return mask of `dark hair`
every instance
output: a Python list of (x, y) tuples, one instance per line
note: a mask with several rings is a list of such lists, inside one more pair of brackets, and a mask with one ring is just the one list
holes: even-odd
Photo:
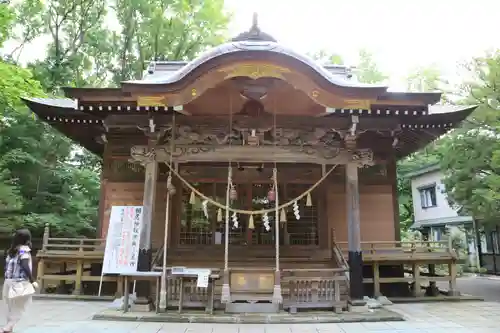
[(19, 229), (14, 233), (11, 246), (8, 251), (8, 255), (12, 257), (17, 255), (18, 254), (19, 246), (23, 246), (23, 245), (27, 246), (31, 248), (32, 247), (31, 238), (31, 232), (27, 229)]

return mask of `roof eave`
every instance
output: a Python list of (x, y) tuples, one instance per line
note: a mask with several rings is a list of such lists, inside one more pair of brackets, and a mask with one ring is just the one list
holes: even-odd
[(440, 92), (395, 92), (387, 91), (384, 95), (379, 96), (378, 100), (383, 101), (389, 99), (393, 100), (410, 101), (416, 101), (420, 102), (424, 105), (430, 105), (438, 103), (441, 99), (442, 93)]

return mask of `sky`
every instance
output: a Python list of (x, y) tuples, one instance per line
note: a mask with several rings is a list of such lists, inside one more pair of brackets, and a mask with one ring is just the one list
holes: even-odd
[(253, 12), (258, 12), (260, 29), (274, 36), (280, 43), (304, 53), (324, 49), (341, 55), (348, 65), (356, 65), (358, 50), (364, 47), (373, 53), (377, 63), (383, 72), (391, 75), (391, 86), (398, 86), (406, 74), (419, 66), (437, 65), (445, 76), (453, 80), (457, 75), (457, 65), (494, 48), (500, 48), (500, 37), (498, 33), (500, 24), (500, 0), (333, 0), (226, 0), (227, 7), (235, 14), (229, 28), (233, 35), (248, 29), (251, 25)]
[[(225, 0), (227, 8), (234, 14), (229, 28), (231, 36), (247, 30), (251, 27), (253, 13), (257, 11), (260, 29), (275, 37), (279, 42), (300, 52), (307, 53), (323, 49), (342, 56), (347, 65), (356, 65), (358, 51), (363, 48), (373, 53), (376, 61), (382, 71), (390, 76), (390, 86), (397, 89), (404, 85), (401, 80), (416, 67), (435, 65), (440, 68), (445, 77), (452, 80), (457, 79), (457, 64), (461, 63), (492, 49), (500, 48), (500, 38), (498, 34), (500, 6), (500, 0), (306, 0)], [(41, 53), (25, 51), (22, 58)], [(32, 50), (39, 49), (41, 45), (34, 45)]]

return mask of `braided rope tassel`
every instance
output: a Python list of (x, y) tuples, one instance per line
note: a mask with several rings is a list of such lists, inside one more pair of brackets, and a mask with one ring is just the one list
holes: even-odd
[(276, 166), (273, 170), (273, 176), (275, 192), (275, 240), (276, 260), (276, 264), (275, 279), (273, 291), (272, 302), (275, 304), (281, 304), (283, 301), (281, 287), (280, 271), (279, 262), (280, 257), (279, 252), (279, 238), (280, 232), (279, 228), (280, 228), (279, 222), (280, 218), (279, 201), (279, 196), (277, 176), (277, 170)]
[(226, 196), (225, 219), (225, 239), (224, 262), (224, 277), (222, 289), (221, 294), (221, 303), (230, 303), (231, 301), (229, 281), (228, 257), (229, 235), (229, 225), (230, 215), (229, 217), (230, 194), (232, 182), (232, 169), (230, 165), (228, 169), (228, 174)]

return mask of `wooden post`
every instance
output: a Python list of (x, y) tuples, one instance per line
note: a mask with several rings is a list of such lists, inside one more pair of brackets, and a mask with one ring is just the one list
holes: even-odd
[(46, 222), (43, 236), (42, 245), (42, 251), (45, 251), (47, 248), (49, 236), (49, 224), (47, 223)]
[[(153, 156), (149, 160), (145, 161), (145, 177), (143, 201), (143, 205), (142, 226), (139, 244), (138, 271), (150, 271), (151, 269), (152, 254), (151, 243), (151, 232), (154, 212), (154, 208), (156, 192), (156, 187), (158, 171), (158, 164)], [(150, 281), (139, 281), (137, 284), (137, 294), (144, 302), (144, 298), (151, 304)]]
[(380, 289), (380, 275), (379, 264), (378, 262), (374, 262), (373, 265), (373, 278), (374, 292), (374, 296), (377, 297), (381, 296), (382, 295)]
[(350, 295), (352, 300), (362, 300), (364, 295), (363, 284), (363, 264), (360, 234), (360, 218), (359, 195), (358, 170), (358, 164), (350, 162), (346, 164), (346, 191), (347, 213), (348, 235), (348, 253), (350, 272)]
[(420, 296), (420, 287), (421, 289), (420, 280), (420, 268), (418, 264), (414, 263), (412, 266), (413, 274), (414, 285), (413, 286), (413, 296), (416, 297)]
[[(216, 239), (215, 235), (217, 230), (217, 208), (214, 212), (213, 216), (211, 216), (211, 244), (214, 245), (216, 244)], [(212, 185), (212, 196), (213, 198), (217, 198), (217, 189), (216, 185), (218, 185), (214, 182)]]
[(459, 293), (456, 286), (456, 282), (457, 270), (456, 263), (457, 262), (453, 261), (449, 263), (449, 273), (450, 277), (449, 284), (449, 293), (448, 291), (449, 296), (455, 296), (459, 295)]
[(118, 276), (117, 279), (117, 287), (115, 295), (115, 298), (119, 298), (123, 296), (124, 294), (124, 289), (123, 291), (124, 283), (123, 278), (122, 276)]
[(332, 228), (330, 229), (331, 233), (330, 231), (331, 234), (329, 242), (330, 246), (332, 249), (335, 248), (336, 241), (336, 237), (335, 228)]
[[(40, 294), (44, 292), (44, 278), (45, 262), (43, 257), (41, 257), (38, 262), (37, 273), (37, 281), (39, 285)], [(44, 232), (42, 240), (42, 248), (40, 252), (41, 252), (42, 256), (44, 255), (44, 251), (46, 251), (48, 243), (49, 235), (49, 223), (45, 224)]]
[(341, 301), (341, 293), (340, 284), (339, 280), (335, 279), (334, 282), (334, 293), (335, 303), (334, 312), (338, 314), (342, 313), (342, 307), (338, 306), (338, 305)]
[[(80, 295), (81, 293), (82, 285), (83, 265), (83, 261), (82, 259), (78, 259), (76, 263), (76, 267), (75, 286), (73, 292), (74, 295)], [(83, 257), (83, 245), (84, 241), (82, 238), (80, 241), (79, 253), (78, 255)]]

